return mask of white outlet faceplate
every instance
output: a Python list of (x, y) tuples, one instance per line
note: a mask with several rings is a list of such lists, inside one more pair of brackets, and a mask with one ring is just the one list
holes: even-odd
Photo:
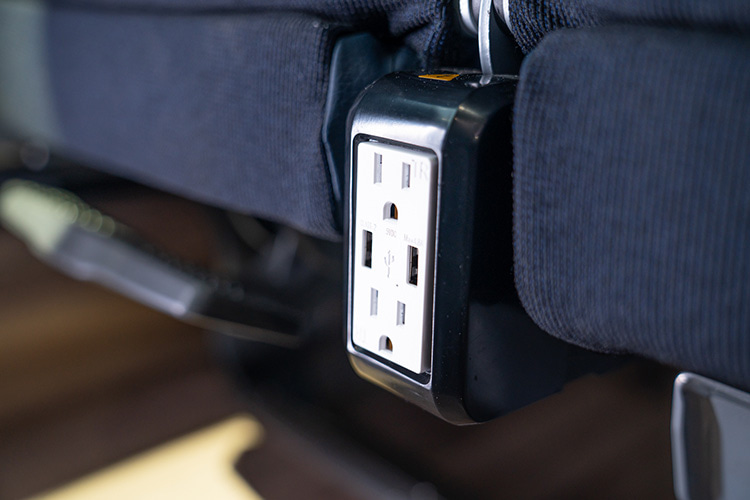
[(352, 342), (358, 347), (376, 354), (414, 373), (429, 371), (431, 351), (433, 277), (437, 160), (433, 153), (374, 142), (362, 142), (357, 147), (354, 210), (352, 302)]

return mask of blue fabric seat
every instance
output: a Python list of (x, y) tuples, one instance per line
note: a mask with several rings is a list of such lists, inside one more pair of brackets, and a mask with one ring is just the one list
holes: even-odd
[(511, 0), (511, 30), (529, 56), (524, 62), (515, 110), (514, 133), (515, 271), (518, 290), (527, 311), (544, 330), (567, 341), (596, 350), (639, 354), (681, 368), (688, 368), (741, 387), (750, 387), (750, 112), (750, 5), (741, 1), (692, 2), (595, 0), (588, 2)]
[(525, 62), (515, 118), (515, 255), (517, 286), (526, 309), (543, 329), (565, 340), (597, 350), (638, 353), (678, 367), (686, 367), (736, 385), (750, 385), (750, 95), (750, 38), (642, 27), (598, 27), (547, 36)]
[(411, 46), (427, 67), (440, 64), (447, 33), (445, 3), (438, 0), (401, 1), (285, 1), (257, 0), (237, 2), (227, 0), (175, 2), (170, 0), (65, 2), (35, 3), (14, 0), (0, 3), (0, 115), (10, 130), (23, 136), (37, 137), (85, 163), (220, 207), (276, 220), (323, 238), (338, 239), (340, 228), (333, 215), (332, 196), (321, 138), (331, 52), (337, 36), (366, 28), (387, 42)]

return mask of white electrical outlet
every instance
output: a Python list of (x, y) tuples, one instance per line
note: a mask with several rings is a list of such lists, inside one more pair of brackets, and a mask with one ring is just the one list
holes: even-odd
[(518, 303), (512, 269), (512, 113), (517, 78), (470, 73), (432, 74), (397, 72), (376, 80), (361, 93), (349, 113), (348, 132), (349, 156), (344, 201), (346, 235), (347, 351), (350, 364), (360, 376), (450, 422), (461, 424), (483, 421), (529, 403), (561, 387), (570, 348), (537, 327)]
[(352, 343), (361, 348), (376, 354), (414, 373), (429, 371), (431, 348), (437, 158), (434, 153), (370, 141), (359, 143), (356, 150), (355, 204), (352, 303)]

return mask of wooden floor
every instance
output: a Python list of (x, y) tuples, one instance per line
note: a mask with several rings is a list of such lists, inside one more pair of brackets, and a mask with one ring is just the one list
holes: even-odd
[(55, 272), (32, 257), (23, 245), (0, 229), (0, 499), (19, 498), (57, 485), (222, 417), (240, 408), (232, 390), (209, 358), (203, 333), (93, 285), (76, 282)]
[[(264, 498), (370, 498), (380, 479), (404, 486), (411, 480), (428, 499), (436, 487), (444, 497), (469, 498), (668, 498), (672, 497), (669, 446), (670, 373), (647, 365), (634, 366), (602, 377), (590, 377), (571, 384), (562, 393), (489, 424), (465, 428), (452, 427), (354, 377), (339, 345), (314, 351), (298, 369), (300, 377), (315, 395), (314, 401), (285, 393), (280, 382), (261, 383), (260, 400), (241, 393), (218, 364), (205, 334), (94, 286), (71, 281), (37, 262), (18, 241), (0, 229), (0, 499), (19, 499), (64, 483), (240, 411), (255, 411), (267, 429), (264, 445), (243, 455), (236, 467)], [(143, 229), (161, 243), (200, 261), (207, 254), (204, 221), (193, 206), (172, 198), (148, 196), (108, 200), (109, 208), (135, 220), (149, 219), (154, 227)], [(168, 222), (176, 214), (191, 223), (179, 225)]]

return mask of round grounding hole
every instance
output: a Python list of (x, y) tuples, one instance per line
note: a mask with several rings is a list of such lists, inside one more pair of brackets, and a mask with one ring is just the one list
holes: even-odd
[(383, 216), (384, 219), (389, 219), (398, 220), (398, 208), (393, 202), (388, 202), (384, 205)]
[(383, 350), (392, 352), (393, 350), (393, 346), (392, 342), (390, 338), (386, 336), (381, 336), (379, 344), (379, 347), (381, 351)]

